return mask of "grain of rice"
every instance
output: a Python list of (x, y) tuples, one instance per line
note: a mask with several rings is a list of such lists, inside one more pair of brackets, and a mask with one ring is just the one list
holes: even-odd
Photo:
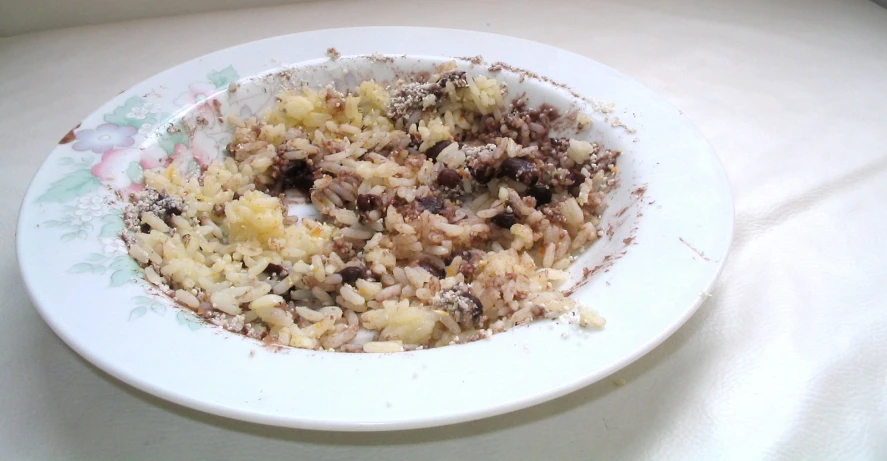
[(369, 353), (384, 353), (401, 352), (404, 350), (402, 341), (372, 341), (363, 345), (363, 351)]

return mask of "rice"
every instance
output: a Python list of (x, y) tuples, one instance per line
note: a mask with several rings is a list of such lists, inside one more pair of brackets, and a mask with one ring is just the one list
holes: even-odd
[[(556, 316), (579, 307), (555, 288), (565, 280), (572, 254), (595, 242), (607, 187), (615, 175), (618, 153), (586, 141), (552, 136), (552, 124), (564, 120), (553, 106), (529, 107), (522, 97), (506, 105), (507, 89), (493, 78), (465, 73), (449, 63), (430, 76), (419, 76), (388, 89), (370, 80), (343, 94), (330, 87), (289, 89), (278, 95), (277, 104), (260, 118), (227, 116), (235, 134), (226, 158), (211, 163), (195, 176), (181, 163), (145, 172), (146, 189), (133, 195), (125, 214), (128, 254), (145, 269), (146, 279), (210, 322), (264, 341), (302, 348), (352, 352), (394, 352), (444, 346), (479, 339), (540, 318)], [(306, 193), (323, 219), (290, 217), (287, 195)], [(603, 327), (604, 319), (589, 309), (580, 308), (581, 325)]]

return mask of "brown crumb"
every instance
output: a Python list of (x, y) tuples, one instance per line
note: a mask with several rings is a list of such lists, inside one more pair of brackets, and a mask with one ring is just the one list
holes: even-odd
[(465, 57), (458, 57), (454, 58), (457, 59), (469, 62), (475, 65), (480, 65), (484, 63), (483, 58), (480, 54), (475, 56)]
[(79, 123), (73, 128), (62, 138), (61, 139), (58, 144), (66, 144), (72, 142), (76, 139), (76, 136), (74, 132), (77, 129), (81, 126), (81, 123)]
[(394, 58), (389, 56), (382, 55), (382, 54), (377, 52), (369, 56), (369, 59), (375, 62), (382, 62), (389, 63), (394, 62)]
[(710, 261), (710, 259), (704, 255), (704, 253), (693, 246), (685, 240), (684, 239), (679, 237), (679, 240), (699, 257), (706, 261)]
[(341, 57), (341, 55), (339, 51), (335, 48), (333, 47), (329, 47), (326, 52), (330, 59), (332, 60), (336, 60)]

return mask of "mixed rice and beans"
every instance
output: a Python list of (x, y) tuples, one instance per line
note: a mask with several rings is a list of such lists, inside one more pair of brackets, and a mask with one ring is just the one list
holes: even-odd
[[(229, 155), (189, 178), (174, 166), (145, 173), (146, 188), (129, 198), (124, 236), (130, 255), (144, 267), (146, 279), (209, 322), (268, 343), (309, 349), (351, 352), (391, 352), (436, 347), (473, 341), (540, 318), (553, 318), (572, 310), (585, 326), (603, 326), (603, 319), (557, 290), (575, 254), (597, 240), (605, 190), (613, 183), (619, 152), (581, 140), (552, 136), (553, 125), (565, 119), (553, 106), (529, 107), (524, 97), (508, 101), (508, 90), (494, 79), (464, 72), (449, 62), (432, 75), (395, 83), (389, 89), (369, 80), (343, 94), (330, 87), (288, 89), (277, 96), (275, 106), (258, 118), (227, 117), (234, 130), (234, 140), (227, 148)], [(288, 210), (300, 193), (307, 195), (321, 217), (315, 219), (294, 217)]]

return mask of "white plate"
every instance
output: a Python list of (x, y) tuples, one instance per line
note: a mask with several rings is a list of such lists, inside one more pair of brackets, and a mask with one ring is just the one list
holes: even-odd
[[(553, 47), (514, 38), (467, 31), (400, 27), (326, 30), (267, 39), (216, 52), (154, 76), (108, 102), (63, 139), (33, 179), (23, 203), (18, 224), (18, 256), (23, 277), (36, 307), (53, 330), (79, 354), (114, 376), (142, 390), (180, 404), (224, 416), (273, 425), (329, 430), (390, 430), (450, 424), (509, 412), (561, 396), (609, 375), (654, 348), (686, 321), (705, 297), (723, 265), (732, 237), (733, 212), (729, 185), (717, 157), (701, 134), (672, 106), (640, 84), (589, 59)], [(486, 62), (501, 61), (563, 83), (586, 99), (577, 103), (593, 113), (594, 125), (588, 137), (625, 152), (618, 162), (621, 177), (603, 222), (613, 233), (597, 243), (575, 264), (573, 284), (585, 268), (603, 267), (573, 295), (605, 316), (608, 324), (600, 332), (585, 332), (568, 323), (541, 322), (466, 345), (394, 354), (352, 354), (270, 349), (257, 342), (202, 323), (190, 313), (150, 293), (114, 235), (122, 228), (118, 209), (108, 204), (111, 194), (104, 185), (123, 190), (139, 180), (140, 168), (151, 166), (164, 156), (213, 156), (226, 141), (227, 127), (216, 121), (207, 97), (223, 101), (222, 110), (253, 111), (267, 103), (274, 90), (265, 91), (256, 76), (282, 66), (313, 64), (317, 76), (327, 78), (348, 62), (367, 72), (384, 72), (385, 63), (356, 59), (330, 63), (325, 52), (331, 46), (346, 56), (383, 53), (437, 58), (406, 59), (410, 66), (449, 57), (482, 55)], [(512, 93), (526, 91), (537, 100), (568, 104), (568, 92), (532, 78), (520, 83), (514, 74), (505, 73), (499, 78), (512, 79)], [(191, 136), (168, 132), (162, 126), (172, 115), (192, 120), (199, 114), (210, 116), (209, 125)], [(239, 79), (245, 85), (228, 99), (228, 83)]]

